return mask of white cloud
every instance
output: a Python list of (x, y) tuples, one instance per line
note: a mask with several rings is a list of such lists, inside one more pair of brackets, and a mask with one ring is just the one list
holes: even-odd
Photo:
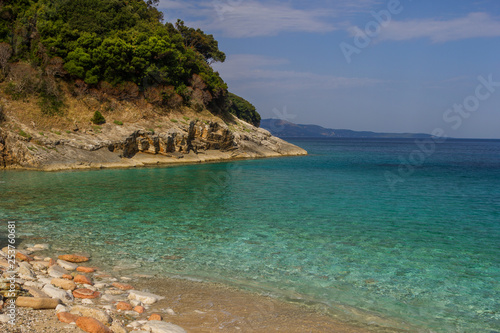
[(298, 32), (321, 33), (334, 31), (338, 28), (333, 19), (358, 12), (365, 11), (378, 0), (341, 0), (334, 2), (317, 0), (304, 3), (300, 1), (272, 1), (244, 0), (214, 0), (210, 1), (190, 2), (175, 0), (161, 0), (159, 9), (164, 11), (167, 20), (173, 21), (177, 18), (184, 19), (188, 25), (199, 27), (211, 33), (220, 33), (228, 37), (239, 38), (277, 35), (284, 32)]
[(313, 89), (328, 90), (347, 87), (355, 87), (371, 85), (382, 83), (382, 81), (368, 78), (359, 78), (339, 77), (335, 76), (289, 70), (282, 70), (275, 68), (289, 63), (286, 59), (276, 58), (257, 55), (243, 54), (230, 56), (223, 64), (214, 64), (214, 68), (220, 73), (223, 79), (231, 83), (231, 85), (244, 86), (249, 89), (258, 89), (264, 91), (270, 88), (272, 91), (285, 90), (288, 92), (294, 90), (305, 91), (309, 89)]
[(418, 20), (398, 21), (393, 21), (381, 30), (378, 40), (389, 40), (400, 41), (421, 38), (428, 38), (437, 43), (473, 38), (490, 37), (500, 37), (500, 21), (496, 20), (486, 13), (477, 12), (479, 13), (471, 13), (464, 17), (450, 20), (422, 19)]

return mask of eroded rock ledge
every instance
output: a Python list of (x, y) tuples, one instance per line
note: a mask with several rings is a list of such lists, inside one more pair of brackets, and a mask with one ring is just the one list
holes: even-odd
[(305, 150), (273, 136), (267, 131), (253, 126), (241, 120), (229, 125), (218, 121), (194, 120), (188, 123), (168, 124), (168, 128), (147, 129), (147, 124), (140, 123), (127, 125), (106, 124), (93, 130), (78, 130), (78, 126), (73, 130), (62, 133), (57, 131), (39, 132), (22, 124), (18, 125), (17, 130), (0, 129), (0, 167), (10, 169), (20, 168), (25, 169), (54, 170), (96, 168), (127, 167), (181, 163), (195, 163), (236, 159), (301, 155), (308, 154)]

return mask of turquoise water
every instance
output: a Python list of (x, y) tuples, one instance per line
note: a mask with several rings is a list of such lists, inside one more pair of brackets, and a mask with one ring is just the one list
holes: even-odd
[[(22, 171), (0, 171), (0, 221), (17, 220), (19, 241), (33, 243), (50, 241), (56, 247), (90, 252), (96, 262), (112, 261), (110, 265), (132, 272), (177, 275), (227, 283), (285, 298), (326, 305), (334, 312), (354, 316), (353, 308), (394, 320), (393, 324), (400, 327), (412, 327), (421, 332), (500, 332), (500, 141), (448, 141), (437, 146), (436, 152), (425, 156), (424, 164), (412, 164), (410, 173), (400, 174), (402, 159), (407, 161), (417, 147), (412, 140), (379, 140), (325, 139), (292, 141), (310, 151), (308, 156), (161, 168), (46, 173)], [(391, 186), (387, 175), (397, 175), (401, 181)]]

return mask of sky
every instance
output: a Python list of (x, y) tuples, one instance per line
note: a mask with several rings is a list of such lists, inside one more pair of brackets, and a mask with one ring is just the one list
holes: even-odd
[(161, 0), (158, 7), (165, 14), (165, 21), (174, 22), (180, 17), (189, 26), (201, 29), (219, 41), (219, 48), (227, 55), (226, 62), (212, 64), (229, 86), (229, 90), (251, 102), (263, 118), (277, 118), (300, 124), (315, 124), (330, 128), (390, 132), (432, 133), (440, 129), (445, 136), (467, 138), (500, 138), (500, 1), (496, 0), (275, 0), (211, 0), (207, 1)]

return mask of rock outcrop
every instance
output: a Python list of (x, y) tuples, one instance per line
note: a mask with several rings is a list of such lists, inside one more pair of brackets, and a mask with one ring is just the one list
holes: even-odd
[(17, 124), (18, 131), (0, 129), (0, 168), (20, 168), (50, 170), (116, 167), (131, 167), (149, 165), (180, 163), (194, 163), (235, 159), (295, 155), (306, 155), (306, 151), (271, 135), (268, 131), (253, 126), (243, 121), (236, 119), (229, 125), (221, 121), (194, 120), (190, 122), (173, 123), (154, 129), (145, 129), (147, 125), (139, 123), (127, 125), (106, 124), (95, 130), (60, 133), (60, 131), (38, 132), (22, 124)]

